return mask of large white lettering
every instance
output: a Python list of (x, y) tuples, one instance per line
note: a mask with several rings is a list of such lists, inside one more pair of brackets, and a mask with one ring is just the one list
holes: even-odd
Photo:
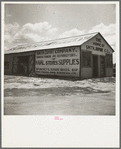
[(53, 49), (49, 50), (41, 50), (36, 52), (35, 61), (35, 70), (36, 74), (42, 75), (40, 74), (51, 75), (57, 75), (70, 76), (74, 76), (78, 77), (79, 75), (80, 57), (80, 51), (79, 47), (72, 47), (68, 48)]

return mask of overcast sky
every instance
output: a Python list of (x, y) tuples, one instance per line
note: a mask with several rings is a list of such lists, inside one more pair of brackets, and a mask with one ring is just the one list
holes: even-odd
[(5, 25), (5, 49), (11, 48), (11, 46), (16, 45), (17, 42), (23, 43), (26, 42), (28, 43), (33, 42), (39, 42), (45, 40), (47, 40), (72, 36), (95, 32), (100, 32), (112, 47), (115, 51), (116, 37), (116, 5), (114, 4), (59, 4), (39, 4), (33, 3), (35, 4), (5, 4), (5, 19), (4, 17)]

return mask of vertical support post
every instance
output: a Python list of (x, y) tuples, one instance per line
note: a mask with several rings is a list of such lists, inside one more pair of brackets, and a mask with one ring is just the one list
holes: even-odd
[(19, 60), (17, 56), (13, 56), (13, 70), (12, 68), (13, 74), (16, 74), (18, 70), (18, 60)]
[(91, 72), (92, 70), (91, 79), (93, 76), (93, 55), (91, 51), (91, 70), (92, 68)]
[(34, 63), (34, 55), (33, 54), (29, 56), (29, 75), (33, 75), (34, 73), (34, 66), (35, 68)]
[(100, 55), (98, 55), (98, 77), (100, 77), (100, 66), (101, 68), (100, 63)]
[(82, 57), (81, 50), (81, 45), (79, 49), (80, 51), (80, 60), (79, 73), (79, 78), (82, 79), (81, 76), (81, 72), (82, 68), (81, 70), (82, 66), (82, 60), (81, 55)]

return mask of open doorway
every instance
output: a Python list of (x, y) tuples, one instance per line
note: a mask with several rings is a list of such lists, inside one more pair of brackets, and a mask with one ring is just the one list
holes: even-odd
[(105, 76), (105, 57), (104, 56), (100, 56), (100, 76), (103, 77)]
[(17, 74), (27, 76), (29, 72), (29, 56), (19, 56), (18, 59), (18, 69)]
[(98, 77), (98, 55), (93, 55), (93, 77), (96, 77), (94, 78)]

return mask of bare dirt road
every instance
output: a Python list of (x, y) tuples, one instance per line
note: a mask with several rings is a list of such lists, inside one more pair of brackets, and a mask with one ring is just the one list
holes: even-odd
[(67, 80), (47, 78), (37, 78), (31, 77), (15, 76), (11, 76), (5, 75), (4, 78), (4, 114), (7, 115), (115, 115), (115, 78), (113, 77), (100, 78), (96, 79), (78, 80)]

